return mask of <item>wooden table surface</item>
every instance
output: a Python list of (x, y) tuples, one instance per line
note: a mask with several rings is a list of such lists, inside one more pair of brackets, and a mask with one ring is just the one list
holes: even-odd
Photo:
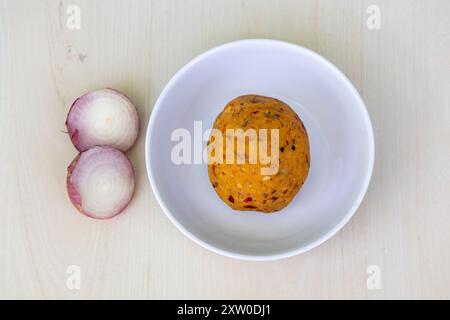
[[(154, 0), (74, 0), (48, 1), (0, 0), (0, 204), (0, 298), (7, 298), (300, 298), (450, 298), (450, 0), (367, 0), (274, 1), (262, 0)], [(366, 102), (374, 127), (376, 142), (376, 161), (372, 181), (364, 201), (354, 218), (334, 237), (314, 250), (286, 260), (267, 262), (245, 262), (223, 257), (203, 249), (181, 234), (168, 220), (155, 200), (146, 175), (144, 159), (145, 130), (154, 103), (166, 83), (181, 66), (200, 53), (219, 44), (243, 38), (274, 38), (299, 44), (317, 51), (337, 65), (353, 82)], [(129, 153), (137, 173), (137, 189), (132, 203), (124, 214), (110, 221), (95, 221), (78, 214), (69, 201), (65, 189), (66, 168), (77, 153), (65, 133), (64, 120), (72, 101), (87, 90), (111, 86), (128, 94), (137, 105), (141, 116), (141, 131), (137, 144)], [(368, 29), (367, 20), (374, 17), (371, 4), (380, 9), (380, 29)], [(74, 18), (71, 3), (80, 7), (80, 29), (73, 29)], [(373, 264), (382, 287), (370, 286)], [(73, 285), (74, 275), (81, 281)]]

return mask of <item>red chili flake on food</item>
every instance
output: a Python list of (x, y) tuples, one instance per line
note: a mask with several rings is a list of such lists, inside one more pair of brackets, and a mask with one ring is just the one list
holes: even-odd
[(245, 202), (251, 202), (253, 199), (251, 197), (247, 197), (244, 201)]
[(260, 112), (261, 111), (257, 110), (253, 112), (252, 113), (252, 114), (256, 114)]
[(232, 203), (234, 203), (234, 199), (233, 196), (230, 195), (228, 198), (228, 200)]
[(257, 209), (257, 207), (252, 205), (247, 205), (245, 206), (244, 207), (244, 208), (253, 209)]

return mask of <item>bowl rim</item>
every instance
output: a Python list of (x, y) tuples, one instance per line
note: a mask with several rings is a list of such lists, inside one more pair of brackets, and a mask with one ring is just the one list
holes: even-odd
[[(344, 73), (331, 62), (319, 54), (309, 49), (299, 45), (279, 40), (271, 39), (243, 39), (222, 44), (212, 48), (198, 55), (183, 66), (174, 74), (165, 86), (156, 101), (150, 116), (147, 128), (145, 143), (145, 160), (148, 176), (155, 198), (165, 214), (174, 225), (187, 237), (202, 247), (223, 256), (246, 261), (270, 261), (288, 258), (304, 253), (314, 248), (319, 246), (339, 232), (353, 216), (361, 204), (369, 186), (373, 171), (375, 154), (375, 146), (373, 128), (367, 108), (359, 93)], [(274, 45), (296, 50), (310, 55), (321, 63), (328, 67), (346, 86), (358, 103), (358, 107), (361, 109), (365, 127), (368, 131), (368, 162), (362, 186), (359, 193), (352, 206), (343, 219), (327, 232), (313, 241), (295, 249), (273, 254), (265, 255), (254, 255), (238, 253), (219, 248), (196, 236), (187, 229), (175, 218), (162, 199), (155, 181), (153, 173), (154, 169), (149, 157), (151, 136), (157, 116), (160, 111), (162, 103), (174, 85), (185, 72), (201, 60), (222, 50), (229, 48), (249, 44), (257, 44)]]

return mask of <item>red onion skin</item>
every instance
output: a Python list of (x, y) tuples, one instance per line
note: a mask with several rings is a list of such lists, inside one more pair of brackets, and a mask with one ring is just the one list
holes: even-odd
[(74, 186), (72, 185), (71, 180), (72, 175), (73, 171), (75, 168), (80, 157), (81, 157), (81, 152), (72, 162), (67, 169), (68, 173), (67, 172), (67, 177), (66, 184), (69, 197), (74, 206), (81, 212), (84, 213), (82, 207), (82, 201), (81, 196)]

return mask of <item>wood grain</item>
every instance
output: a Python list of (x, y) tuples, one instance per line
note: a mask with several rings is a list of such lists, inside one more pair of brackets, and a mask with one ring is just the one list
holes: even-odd
[[(52, 1), (0, 0), (0, 194), (2, 206), (0, 213), (0, 298), (254, 298), (368, 298), (450, 298), (450, 15), (450, 2), (446, 0), (370, 0), (271, 1), (265, 0), (154, 0), (98, 0)], [(362, 95), (369, 109), (376, 135), (376, 163), (372, 182), (361, 208), (341, 232), (321, 246), (305, 254), (282, 261), (259, 263), (237, 261), (208, 252), (183, 236), (167, 219), (156, 202), (147, 179), (144, 160), (144, 132), (154, 103), (165, 84), (180, 67), (196, 55), (218, 44), (245, 38), (274, 38), (297, 43), (317, 51), (333, 62), (348, 75)], [(76, 153), (64, 131), (64, 121), (71, 102), (85, 91), (103, 87), (114, 87), (127, 93), (139, 107), (142, 131), (137, 144), (129, 154), (137, 173), (137, 192), (126, 214), (107, 222), (92, 221), (76, 213), (66, 195), (65, 184), (66, 168)], [(382, 272), (382, 290), (367, 290), (367, 265), (379, 265)], [(81, 30), (66, 29), (67, 6), (74, 3), (81, 7)], [(373, 3), (381, 8), (381, 30), (368, 30), (366, 8)], [(81, 290), (69, 290), (66, 285), (68, 265), (81, 266)]]

